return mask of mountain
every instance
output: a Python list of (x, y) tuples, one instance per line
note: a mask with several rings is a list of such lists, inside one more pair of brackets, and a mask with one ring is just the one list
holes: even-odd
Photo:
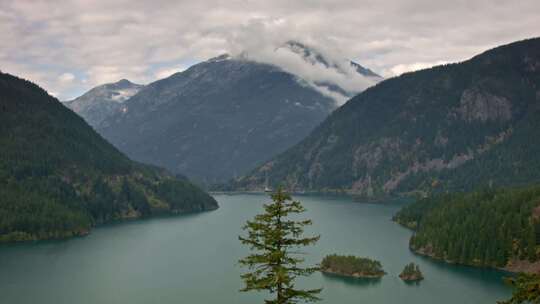
[(90, 90), (81, 96), (73, 100), (65, 102), (66, 105), (85, 119), (89, 124), (95, 128), (99, 128), (103, 120), (115, 114), (125, 110), (124, 102), (143, 88), (143, 85), (135, 84), (125, 79), (123, 79), (115, 83), (101, 85)]
[(286, 48), (299, 55), (306, 61), (313, 65), (321, 65), (327, 68), (332, 68), (339, 72), (344, 74), (349, 73), (346, 66), (352, 67), (354, 71), (363, 76), (377, 78), (382, 79), (382, 77), (371, 70), (362, 66), (354, 61), (349, 61), (341, 58), (338, 60), (335, 58), (331, 58), (323, 54), (315, 48), (308, 46), (300, 42), (294, 41), (288, 41), (285, 45)]
[(267, 179), (274, 187), (281, 184), (294, 191), (344, 191), (366, 197), (377, 197), (414, 191), (431, 192), (470, 189), (483, 183), (491, 186), (529, 183), (540, 180), (540, 132), (540, 39), (536, 38), (495, 48), (464, 62), (436, 67), (406, 74), (384, 81), (356, 96), (334, 112), (303, 141), (244, 176), (232, 182), (231, 187), (238, 190), (261, 190)]
[[(297, 41), (288, 41), (279, 50), (286, 50), (298, 56), (307, 64), (313, 66), (309, 73), (319, 75), (310, 83), (323, 92), (330, 92), (336, 94), (338, 99), (347, 99), (361, 92), (366, 88), (383, 80), (383, 77), (353, 61), (333, 55), (323, 54), (320, 50)], [(298, 72), (297, 75), (302, 76), (303, 73)], [(286, 65), (281, 68), (288, 69)]]
[(213, 198), (184, 179), (178, 179), (161, 169), (136, 163), (130, 160), (100, 136), (78, 116), (36, 85), (8, 74), (0, 73), (0, 241), (15, 241), (60, 238), (85, 234), (96, 224), (122, 219), (145, 217), (157, 214), (172, 214), (215, 209), (218, 205)]
[(301, 140), (336, 107), (335, 101), (319, 92), (301, 79), (273, 65), (255, 62), (239, 57), (223, 55), (195, 65), (184, 71), (147, 85), (125, 103), (126, 110), (104, 120), (97, 130), (118, 148), (136, 160), (162, 166), (176, 173), (180, 173), (204, 183), (221, 182), (246, 172)]

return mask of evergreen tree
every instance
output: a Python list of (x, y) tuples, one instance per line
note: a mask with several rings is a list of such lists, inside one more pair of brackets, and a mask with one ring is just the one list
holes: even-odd
[(506, 301), (498, 302), (498, 304), (518, 304), (523, 303), (540, 304), (540, 274), (526, 274), (522, 273), (516, 278), (510, 278), (505, 281), (514, 288), (514, 290), (510, 299)]
[(540, 256), (537, 251), (540, 238), (539, 227), (540, 221), (534, 213), (540, 200), (540, 185), (536, 184), (531, 186), (483, 190), (467, 193), (444, 194), (422, 199), (405, 207), (395, 215), (394, 220), (407, 227), (414, 227), (415, 232), (410, 241), (411, 248), (417, 251), (428, 248), (433, 257), (468, 265), (494, 267), (504, 267), (512, 260), (535, 262), (539, 260)]
[(243, 228), (247, 233), (246, 237), (238, 237), (242, 243), (249, 246), (253, 253), (240, 260), (240, 264), (249, 268), (251, 272), (246, 273), (241, 276), (246, 286), (240, 291), (267, 291), (276, 297), (270, 300), (265, 300), (265, 304), (284, 304), (297, 303), (301, 300), (305, 302), (312, 302), (320, 299), (316, 296), (322, 289), (303, 290), (295, 288), (295, 280), (301, 276), (308, 276), (320, 269), (316, 267), (305, 267), (301, 265), (304, 261), (298, 249), (304, 246), (313, 245), (319, 240), (319, 236), (304, 237), (304, 227), (312, 224), (311, 220), (302, 220), (290, 219), (290, 215), (305, 212), (304, 208), (300, 202), (292, 200), (291, 196), (279, 189), (271, 195), (273, 202), (264, 205), (265, 212), (256, 216), (252, 221), (248, 221)]
[(64, 238), (86, 234), (96, 224), (132, 217), (149, 216), (156, 214), (206, 210), (217, 207), (217, 201), (185, 179), (177, 179), (162, 169), (133, 162), (100, 136), (77, 115), (36, 85), (8, 74), (0, 74), (0, 242), (23, 241)]

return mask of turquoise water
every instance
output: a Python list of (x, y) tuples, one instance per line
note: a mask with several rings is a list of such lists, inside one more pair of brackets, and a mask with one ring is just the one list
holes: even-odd
[[(235, 262), (248, 252), (237, 240), (243, 223), (261, 210), (261, 204), (267, 200), (264, 195), (216, 195), (221, 208), (212, 212), (176, 217), (146, 220), (105, 226), (96, 229), (87, 237), (61, 241), (0, 246), (0, 303), (12, 304), (141, 303), (216, 303), (245, 304), (262, 303), (263, 295), (237, 292), (242, 287), (239, 275), (242, 270)], [(324, 255), (332, 253), (350, 254), (373, 257), (381, 261), (388, 274), (379, 281), (363, 281), (324, 276), (318, 272), (301, 284), (310, 287), (324, 287), (322, 303), (440, 303), (492, 303), (509, 296), (510, 290), (501, 283), (502, 272), (448, 265), (417, 256), (409, 252), (407, 245), (411, 232), (392, 222), (391, 217), (400, 207), (401, 203), (367, 204), (356, 203), (344, 197), (298, 196), (308, 210), (305, 215), (313, 219), (314, 224), (310, 232), (322, 234), (320, 242), (309, 250), (308, 260), (315, 263), (320, 261)], [(397, 276), (405, 264), (411, 262), (418, 263), (426, 278), (418, 285), (406, 285)]]

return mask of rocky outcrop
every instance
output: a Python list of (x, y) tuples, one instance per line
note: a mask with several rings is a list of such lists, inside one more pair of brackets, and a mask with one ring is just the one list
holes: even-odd
[(474, 150), (468, 149), (466, 153), (456, 154), (450, 160), (446, 161), (443, 159), (433, 159), (423, 162), (415, 162), (403, 172), (394, 173), (390, 179), (383, 185), (383, 190), (388, 193), (397, 188), (397, 187), (407, 176), (421, 172), (436, 171), (440, 171), (444, 169), (455, 169), (478, 156), (490, 150), (493, 146), (501, 143), (512, 133), (512, 129), (508, 129), (495, 136), (488, 136), (485, 143), (477, 147)]
[(477, 121), (485, 122), (490, 120), (495, 121), (509, 121), (512, 117), (512, 105), (511, 101), (504, 97), (495, 95), (477, 88), (472, 88), (464, 91), (460, 100), (460, 106), (455, 110), (460, 118), (468, 122)]

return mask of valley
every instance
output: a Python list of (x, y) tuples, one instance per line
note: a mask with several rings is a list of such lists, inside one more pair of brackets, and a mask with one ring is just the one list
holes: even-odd
[(53, 1), (1, 1), (0, 11), (0, 117), (0, 302), (12, 304), (243, 303), (291, 304), (295, 303), (508, 304), (540, 303), (540, 36), (539, 1), (525, 0), (518, 3), (394, 1), (205, 1), (71, 0), (60, 3)]

